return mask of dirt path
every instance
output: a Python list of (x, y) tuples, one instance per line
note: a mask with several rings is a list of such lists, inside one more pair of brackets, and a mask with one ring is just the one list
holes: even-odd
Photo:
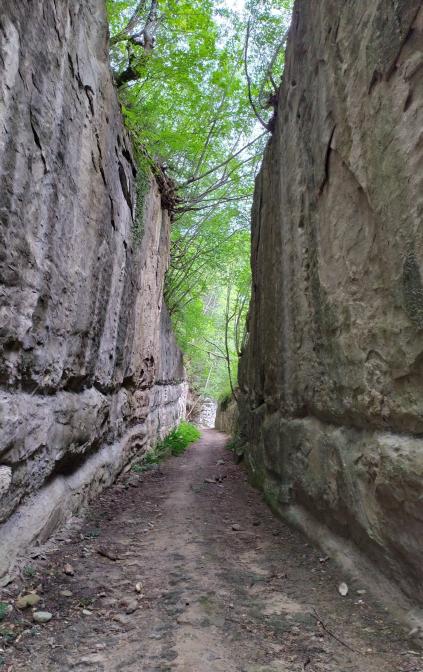
[[(273, 517), (257, 493), (247, 484), (244, 470), (233, 463), (223, 435), (207, 429), (202, 439), (182, 455), (143, 475), (126, 475), (99, 499), (72, 537), (62, 541), (55, 551), (32, 561), (19, 585), (13, 584), (2, 600), (15, 598), (19, 592), (38, 587), (42, 600), (38, 606), (54, 614), (49, 624), (33, 626), (30, 613), (13, 611), (13, 620), (2, 623), (3, 669), (7, 671), (62, 672), (69, 670), (147, 672), (411, 672), (423, 671), (423, 657), (412, 652), (401, 628), (387, 618), (382, 608), (373, 605), (366, 595), (357, 593), (361, 586), (350, 586), (348, 597), (341, 597), (336, 587), (345, 578), (301, 536)], [(74, 570), (74, 576), (64, 575), (63, 568), (68, 562)], [(314, 609), (324, 622), (331, 635), (317, 621)], [(207, 483), (217, 476), (222, 476), (222, 483)]]

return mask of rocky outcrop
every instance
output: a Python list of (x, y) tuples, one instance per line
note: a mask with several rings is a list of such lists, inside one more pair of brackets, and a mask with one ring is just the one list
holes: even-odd
[(294, 520), (319, 520), (341, 540), (350, 540), (411, 598), (423, 602), (423, 375), (423, 151), (423, 11), (420, 0), (362, 2), (330, 0), (296, 0), (275, 126), (257, 182), (253, 212), (253, 294), (249, 325), (249, 340), (241, 366), (241, 424), (249, 465), (274, 507)]
[(29, 541), (45, 539), (59, 523), (112, 480), (125, 464), (173, 427), (184, 414), (185, 385), (182, 358), (174, 339), (162, 296), (168, 257), (170, 221), (155, 180), (137, 169), (123, 125), (108, 62), (108, 31), (103, 0), (23, 1), (5, 0), (0, 17), (0, 383), (0, 576)]
[(233, 397), (231, 397), (224, 400), (218, 404), (215, 422), (215, 428), (220, 431), (225, 433), (231, 436), (235, 436), (238, 432), (239, 416), (238, 405), (236, 401)]

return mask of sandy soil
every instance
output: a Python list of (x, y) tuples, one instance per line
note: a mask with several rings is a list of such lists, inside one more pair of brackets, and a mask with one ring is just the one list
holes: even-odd
[[(234, 464), (231, 453), (225, 448), (226, 436), (207, 429), (202, 438), (180, 458), (172, 458), (156, 469), (141, 475), (126, 474), (94, 503), (77, 529), (65, 536), (50, 553), (44, 550), (24, 568), (20, 579), (3, 590), (1, 599), (13, 603), (17, 597), (35, 588), (42, 599), (36, 607), (53, 613), (52, 621), (44, 625), (33, 625), (31, 610), (14, 611), (0, 625), (1, 671), (64, 672), (68, 670), (151, 672), (423, 672), (423, 660), (403, 631), (358, 585), (349, 585), (349, 594), (342, 598), (337, 589), (344, 576), (321, 552), (271, 514), (259, 494), (247, 482), (244, 469)], [(74, 575), (64, 574), (65, 565), (71, 565)]]

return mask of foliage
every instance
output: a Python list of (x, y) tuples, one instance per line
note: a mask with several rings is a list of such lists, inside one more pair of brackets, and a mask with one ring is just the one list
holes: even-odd
[(266, 108), (269, 95), (279, 87), (284, 65), (286, 40), (292, 12), (293, 0), (287, 0), (246, 0), (247, 13), (252, 17), (251, 26), (251, 36), (249, 44), (248, 63), (248, 68), (252, 79), (253, 93), (258, 103), (262, 108)]
[(0, 621), (4, 620), (9, 612), (9, 606), (8, 604), (4, 602), (0, 602)]
[(183, 453), (188, 446), (200, 438), (201, 434), (197, 427), (187, 422), (181, 422), (179, 426), (169, 434), (163, 442), (164, 447), (174, 456), (177, 456)]
[(233, 398), (232, 393), (227, 393), (227, 392), (221, 396), (219, 400), (219, 406), (222, 411), (226, 411), (228, 407)]
[[(245, 0), (245, 10), (236, 10), (226, 0), (108, 0), (111, 40), (111, 61), (127, 126), (131, 133), (138, 155), (160, 166), (175, 182), (179, 201), (174, 212), (171, 239), (171, 262), (166, 281), (165, 296), (180, 344), (185, 353), (190, 378), (199, 392), (215, 397), (233, 387), (237, 374), (237, 363), (245, 335), (245, 323), (250, 290), (249, 241), (250, 208), (254, 182), (268, 134), (259, 127), (249, 100), (249, 94), (268, 127), (274, 111), (267, 101), (278, 85), (283, 68), (284, 47), (292, 0)], [(246, 64), (244, 59), (248, 21), (251, 16), (251, 20)], [(137, 219), (135, 235), (142, 236), (142, 226)], [(245, 68), (249, 74), (250, 84), (245, 78)]]
[(171, 455), (176, 456), (182, 454), (189, 445), (199, 439), (201, 435), (200, 431), (193, 425), (187, 422), (183, 421), (161, 441), (157, 443), (155, 447), (148, 451), (141, 463), (134, 464), (131, 470), (138, 474), (148, 470), (152, 465), (159, 463)]
[(24, 576), (24, 577), (29, 579), (35, 577), (36, 573), (36, 571), (34, 567), (31, 565), (29, 564), (24, 566), (22, 572)]
[(133, 231), (134, 243), (138, 244), (141, 242), (144, 231), (144, 208), (145, 198), (148, 192), (151, 176), (149, 168), (145, 160), (145, 156), (137, 160), (138, 170), (136, 180), (136, 209), (133, 226)]

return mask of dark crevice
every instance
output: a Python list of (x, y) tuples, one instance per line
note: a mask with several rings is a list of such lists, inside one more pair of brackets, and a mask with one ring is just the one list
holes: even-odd
[(403, 111), (406, 112), (409, 108), (411, 105), (413, 101), (413, 91), (410, 91), (405, 101)]
[(327, 145), (325, 157), (325, 172), (323, 180), (321, 185), (319, 189), (319, 195), (321, 195), (327, 182), (328, 182), (329, 176), (330, 157), (332, 149), (331, 146), (334, 135), (336, 128), (336, 123), (331, 132)]
[(122, 191), (132, 216), (133, 206), (128, 183), (127, 177), (123, 166), (121, 162), (119, 162), (119, 177)]
[(93, 103), (94, 96), (94, 92), (90, 86), (85, 84), (84, 89), (89, 102), (89, 105), (92, 116), (94, 116), (95, 113), (94, 108), (94, 101)]
[(373, 73), (369, 86), (368, 90), (368, 94), (370, 95), (373, 89), (378, 83), (382, 81), (382, 77), (381, 73), (377, 70), (376, 69)]
[(30, 122), (34, 140), (35, 143), (40, 152), (42, 161), (44, 166), (44, 174), (48, 173), (47, 165), (43, 150), (41, 143), (40, 138), (37, 131), (35, 127), (35, 124), (33, 119), (32, 110), (30, 113)]
[(112, 197), (109, 195), (110, 206), (111, 212), (111, 223), (113, 230), (116, 230), (116, 227), (114, 215), (114, 206)]
[(126, 147), (125, 147), (122, 152), (123, 157), (125, 158), (130, 165), (132, 170), (133, 177), (135, 178), (137, 175), (137, 169), (132, 157), (130, 153)]

